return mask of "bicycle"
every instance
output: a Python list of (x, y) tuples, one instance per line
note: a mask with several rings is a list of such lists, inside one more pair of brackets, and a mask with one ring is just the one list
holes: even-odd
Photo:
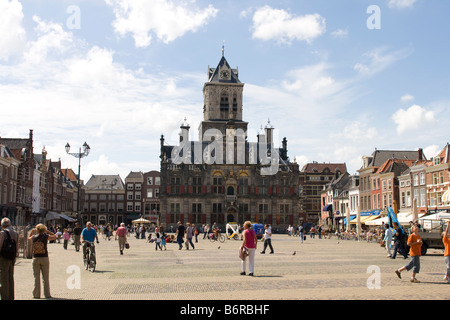
[(94, 272), (96, 267), (96, 258), (95, 254), (91, 249), (91, 247), (95, 247), (95, 246), (94, 242), (85, 241), (85, 255), (83, 259), (85, 269), (89, 271)]
[(225, 242), (226, 237), (222, 234), (218, 232), (216, 238), (216, 234), (214, 233), (210, 233), (208, 237), (209, 238), (211, 242), (218, 241), (222, 242), (221, 243)]

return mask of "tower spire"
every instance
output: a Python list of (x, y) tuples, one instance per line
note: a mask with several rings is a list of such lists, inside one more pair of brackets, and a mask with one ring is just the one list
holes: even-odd
[(224, 57), (225, 45), (225, 40), (223, 40), (222, 51), (222, 57)]

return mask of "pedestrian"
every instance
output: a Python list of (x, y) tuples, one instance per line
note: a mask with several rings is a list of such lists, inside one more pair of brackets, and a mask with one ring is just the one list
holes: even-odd
[(159, 233), (156, 233), (155, 236), (156, 237), (155, 242), (155, 249), (157, 252), (158, 248), (162, 251), (161, 244), (161, 238)]
[(66, 251), (67, 250), (69, 239), (70, 241), (70, 235), (67, 229), (64, 229), (63, 232), (63, 236), (62, 234), (63, 240), (63, 247)]
[(62, 237), (62, 233), (60, 229), (58, 228), (56, 233), (56, 237), (57, 243), (60, 243), (60, 241)]
[(301, 241), (302, 245), (303, 244), (304, 238), (304, 229), (302, 225), (299, 225), (298, 230)]
[(208, 236), (209, 230), (209, 226), (207, 223), (205, 226), (204, 224), (204, 228), (203, 230), (204, 234), (203, 239), (204, 239)]
[(78, 221), (76, 224), (75, 222), (75, 227), (73, 231), (74, 239), (74, 243), (76, 252), (79, 252), (80, 248), (80, 238), (82, 230), (81, 226), (80, 228)]
[[(3, 218), (1, 221), (1, 226), (2, 230), (0, 233), (0, 283), (1, 285), (0, 290), (1, 300), (14, 300), (15, 295), (14, 276), (14, 267), (16, 259), (17, 254), (19, 251), (19, 240), (18, 233), (12, 228), (10, 218)], [(4, 244), (9, 246), (9, 248), (2, 249)]]
[(194, 245), (192, 241), (192, 239), (194, 235), (194, 230), (190, 223), (187, 223), (186, 234), (186, 240), (185, 244), (186, 246), (186, 250), (189, 250), (189, 243), (192, 247), (192, 249), (195, 249)]
[(274, 251), (271, 242), (271, 238), (272, 232), (270, 224), (266, 224), (265, 227), (264, 243), (264, 247), (262, 252), (261, 253), (261, 254), (265, 254), (265, 252), (268, 245), (271, 251), (270, 254), (274, 254)]
[(316, 230), (314, 226), (313, 225), (310, 231), (310, 238), (315, 238), (315, 232)]
[[(249, 271), (249, 276), (254, 276), (254, 262), (255, 254), (257, 247), (257, 239), (255, 231), (251, 227), (252, 225), (250, 221), (247, 221), (244, 223), (243, 240), (240, 250), (244, 250), (244, 247), (248, 249)], [(241, 263), (242, 270), (241, 275), (246, 275), (246, 262), (244, 258)]]
[(408, 241), (407, 243), (410, 248), (410, 262), (406, 265), (395, 271), (395, 272), (401, 280), (401, 272), (405, 270), (410, 271), (412, 268), (412, 276), (409, 282), (420, 283), (420, 281), (416, 279), (416, 274), (420, 273), (420, 260), (421, 252), (422, 240), (419, 234), (419, 228), (414, 224), (411, 229), (413, 233), (408, 237)]
[(166, 250), (166, 235), (163, 231), (161, 239), (161, 247), (164, 247), (164, 250)]
[(195, 224), (192, 224), (194, 235), (196, 244), (197, 242), (198, 244), (198, 235), (199, 233), (198, 228), (196, 228)]
[(445, 261), (447, 269), (446, 274), (444, 278), (449, 284), (450, 282), (450, 243), (449, 232), (450, 220), (448, 220), (447, 223), (447, 227), (445, 231), (442, 235), (442, 240), (444, 244), (445, 249), (444, 256)]
[(407, 259), (408, 255), (405, 249), (403, 244), (405, 235), (403, 231), (399, 226), (397, 222), (393, 222), (394, 232), (394, 242), (395, 246), (394, 247), (394, 251), (391, 257), (391, 259), (395, 259), (398, 251), (404, 256), (404, 259)]
[(140, 231), (141, 237), (141, 239), (146, 239), (145, 235), (146, 233), (146, 229), (144, 225), (143, 224)]
[(183, 241), (185, 233), (185, 228), (183, 224), (182, 224), (180, 220), (177, 224), (177, 229), (176, 234), (177, 238), (177, 242), (179, 246), (179, 250), (182, 250)]
[(127, 228), (125, 227), (125, 223), (121, 223), (119, 228), (117, 228), (115, 236), (115, 240), (118, 240), (120, 255), (123, 255), (123, 251), (124, 251), (127, 240)]
[(385, 234), (383, 240), (385, 244), (385, 248), (387, 252), (387, 256), (389, 259), (392, 255), (391, 250), (393, 234), (394, 234), (393, 230), (389, 227), (389, 224), (385, 224)]
[(56, 239), (56, 235), (48, 230), (43, 224), (38, 224), (35, 229), (32, 230), (28, 238), (33, 244), (33, 260), (32, 265), (34, 278), (34, 282), (33, 297), (36, 299), (40, 299), (41, 293), (41, 275), (42, 273), (42, 278), (44, 290), (44, 298), (51, 298), (50, 292), (49, 273), (49, 269), (50, 265), (49, 260), (47, 247), (48, 241), (52, 241)]

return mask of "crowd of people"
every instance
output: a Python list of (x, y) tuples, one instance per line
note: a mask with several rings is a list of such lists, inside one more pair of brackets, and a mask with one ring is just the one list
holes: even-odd
[[(33, 297), (37, 299), (41, 298), (41, 279), (43, 284), (43, 296), (51, 299), (49, 276), (50, 261), (48, 255), (48, 242), (63, 243), (63, 248), (67, 251), (69, 243), (73, 244), (77, 253), (83, 245), (83, 257), (85, 253), (85, 244), (99, 242), (98, 234), (104, 234), (106, 239), (110, 240), (113, 235), (118, 244), (120, 255), (129, 247), (128, 238), (133, 232), (137, 234), (137, 239), (144, 239), (155, 245), (155, 250), (167, 250), (166, 243), (177, 243), (178, 250), (187, 249), (195, 249), (194, 242), (198, 244), (198, 236), (203, 232), (203, 239), (210, 237), (217, 237), (221, 231), (215, 222), (210, 226), (205, 224), (198, 228), (194, 224), (178, 222), (174, 233), (168, 234), (156, 227), (145, 238), (146, 227), (141, 225), (133, 226), (127, 226), (123, 223), (119, 226), (112, 227), (111, 225), (97, 226), (87, 221), (85, 228), (76, 223), (73, 227), (64, 227), (51, 224), (48, 229), (44, 224), (39, 224), (29, 232), (28, 240), (32, 248), (32, 268), (34, 279)], [(396, 259), (398, 252), (406, 259), (410, 257), (410, 262), (395, 270), (395, 274), (400, 278), (403, 271), (412, 271), (411, 282), (418, 283), (416, 276), (420, 271), (420, 261), (422, 240), (419, 234), (419, 225), (413, 223), (409, 235), (395, 222), (392, 227), (385, 225), (372, 231), (364, 231), (359, 235), (359, 239), (370, 241), (374, 240), (380, 243), (385, 249), (388, 258)], [(14, 267), (19, 247), (19, 236), (12, 226), (9, 218), (3, 218), (1, 222), (0, 243), (0, 294), (2, 300), (14, 300)], [(253, 277), (255, 266), (255, 255), (258, 244), (258, 239), (250, 221), (245, 221), (241, 237), (242, 242), (238, 251), (238, 255), (241, 260), (241, 275), (246, 275), (248, 261), (248, 275)], [(444, 280), (450, 284), (450, 253), (449, 222), (441, 236), (445, 247), (444, 255), (446, 270)], [(272, 243), (272, 227), (267, 223), (264, 227), (264, 247), (260, 254), (265, 254), (266, 250), (270, 248), (270, 255), (275, 253)], [(301, 225), (294, 228), (290, 226), (287, 231), (289, 236), (301, 236), (301, 244), (306, 238), (305, 229)], [(314, 226), (307, 231), (312, 239), (317, 233), (321, 239), (327, 234), (331, 236), (333, 232), (326, 232), (322, 226)], [(339, 239), (358, 239), (357, 235), (354, 231), (350, 230), (333, 234)], [(90, 249), (95, 251), (95, 245)], [(408, 253), (406, 245), (410, 248)], [(10, 252), (15, 252), (13, 257)]]

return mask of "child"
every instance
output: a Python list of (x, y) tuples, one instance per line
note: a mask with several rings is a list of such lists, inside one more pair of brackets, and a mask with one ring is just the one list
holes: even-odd
[(63, 238), (64, 242), (63, 246), (65, 250), (67, 250), (68, 242), (70, 238), (70, 235), (67, 229), (64, 229), (63, 232)]
[(155, 249), (157, 252), (158, 246), (161, 251), (162, 249), (160, 243), (161, 241), (160, 234), (158, 233), (156, 233), (155, 245)]
[(166, 236), (164, 232), (162, 234), (161, 243), (161, 247), (164, 247), (166, 251)]
[(450, 243), (449, 232), (450, 220), (447, 221), (447, 226), (446, 230), (442, 235), (442, 240), (444, 244), (445, 248), (444, 256), (446, 265), (447, 267), (447, 271), (445, 276), (444, 279), (445, 280), (450, 284)]
[(60, 229), (58, 229), (56, 233), (57, 241), (57, 243), (60, 243), (60, 239), (62, 238), (62, 234)]
[(408, 237), (408, 241), (407, 243), (410, 248), (410, 255), (411, 259), (409, 263), (403, 267), (394, 271), (401, 280), (401, 272), (405, 270), (409, 271), (409, 270), (413, 269), (412, 277), (409, 282), (420, 283), (420, 281), (415, 278), (416, 274), (420, 272), (420, 260), (421, 252), (422, 240), (419, 234), (419, 228), (415, 225), (410, 229), (413, 233)]

